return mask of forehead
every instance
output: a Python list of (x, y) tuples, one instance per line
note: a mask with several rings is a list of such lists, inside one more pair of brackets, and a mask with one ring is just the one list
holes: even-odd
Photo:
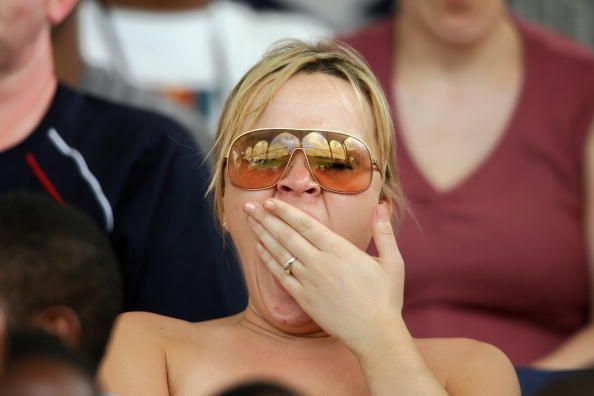
[(358, 100), (354, 90), (348, 82), (337, 77), (319, 73), (308, 74), (304, 73), (299, 73), (288, 80), (280, 87), (254, 124), (252, 128), (289, 128), (333, 130), (347, 132), (364, 140), (371, 146), (375, 146), (375, 139), (371, 136), (375, 128), (369, 106), (364, 99), (362, 104)]

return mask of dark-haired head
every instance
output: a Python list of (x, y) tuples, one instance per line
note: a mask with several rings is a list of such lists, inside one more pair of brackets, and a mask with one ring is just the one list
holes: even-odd
[(77, 351), (67, 345), (58, 338), (40, 329), (14, 329), (8, 335), (5, 369), (0, 377), (0, 394), (5, 395), (38, 395), (41, 389), (44, 395), (61, 395), (92, 396), (98, 394), (94, 382), (94, 369), (92, 364)]
[(122, 297), (122, 284), (117, 261), (107, 238), (86, 214), (75, 208), (61, 205), (44, 196), (31, 193), (17, 192), (0, 196), (0, 299), (4, 306), (9, 328), (32, 324), (40, 326), (61, 337), (87, 354), (95, 366), (101, 360), (115, 317), (121, 311)]
[(297, 393), (285, 386), (271, 382), (260, 381), (239, 384), (223, 392), (218, 396), (298, 396)]

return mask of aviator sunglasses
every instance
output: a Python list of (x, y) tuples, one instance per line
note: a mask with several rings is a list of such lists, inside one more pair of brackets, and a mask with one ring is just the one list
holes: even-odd
[(304, 153), (306, 165), (315, 181), (324, 189), (332, 192), (350, 194), (358, 193), (367, 190), (371, 183), (374, 168), (379, 171), (376, 160), (372, 159), (368, 145), (361, 139), (347, 133), (324, 130), (273, 128), (249, 130), (234, 139), (225, 158), (228, 177), (231, 183), (237, 187), (248, 190), (260, 190), (274, 187), (284, 177), (295, 151), (300, 150)]

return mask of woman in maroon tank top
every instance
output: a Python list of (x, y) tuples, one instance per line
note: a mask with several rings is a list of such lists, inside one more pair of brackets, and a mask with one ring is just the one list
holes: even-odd
[(394, 110), (401, 178), (414, 215), (404, 218), (397, 239), (407, 266), (404, 315), (412, 334), (419, 337), (454, 336), (470, 337), (492, 343), (507, 353), (515, 364), (557, 369), (582, 367), (594, 362), (594, 326), (592, 320), (592, 284), (594, 241), (594, 147), (592, 122), (594, 113), (594, 57), (581, 47), (510, 15), (503, 0), (401, 0), (398, 17), (377, 24), (344, 40), (362, 53), (380, 79)]

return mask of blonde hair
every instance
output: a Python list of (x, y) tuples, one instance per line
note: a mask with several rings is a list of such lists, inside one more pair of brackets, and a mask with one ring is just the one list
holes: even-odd
[(265, 54), (262, 59), (247, 72), (233, 89), (226, 101), (219, 122), (213, 149), (215, 160), (215, 171), (207, 192), (214, 195), (214, 209), (220, 223), (223, 218), (223, 198), (225, 182), (225, 156), (231, 143), (239, 133), (249, 130), (280, 87), (290, 78), (298, 73), (320, 73), (337, 77), (350, 83), (360, 104), (365, 118), (364, 103), (369, 105), (375, 126), (375, 133), (370, 134), (376, 139), (379, 155), (377, 159), (382, 176), (382, 197), (393, 202), (400, 218), (406, 206), (396, 169), (396, 157), (393, 125), (389, 106), (377, 80), (363, 59), (352, 49), (344, 44), (333, 41), (328, 41), (312, 44), (297, 40), (287, 40), (279, 43)]

